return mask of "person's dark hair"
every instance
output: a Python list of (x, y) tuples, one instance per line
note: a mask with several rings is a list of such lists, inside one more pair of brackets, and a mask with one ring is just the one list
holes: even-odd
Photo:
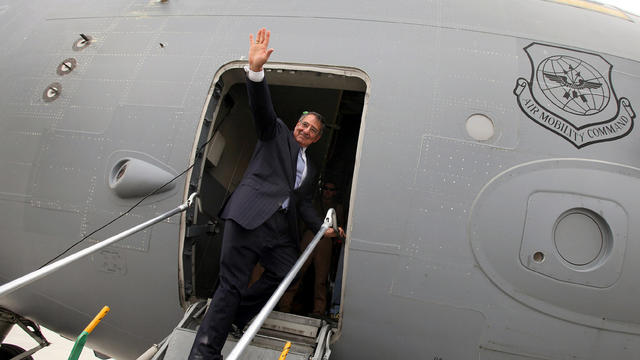
[(322, 126), (319, 133), (321, 137), (322, 134), (326, 125), (326, 124), (324, 116), (316, 112), (312, 111), (303, 111), (303, 112), (297, 122), (301, 122), (305, 117), (309, 115), (313, 115), (321, 122)]
[(328, 190), (327, 187), (328, 183), (329, 184), (333, 185), (331, 190), (335, 191), (335, 192), (339, 191), (337, 183), (333, 181), (324, 181), (322, 185), (322, 189), (324, 190)]

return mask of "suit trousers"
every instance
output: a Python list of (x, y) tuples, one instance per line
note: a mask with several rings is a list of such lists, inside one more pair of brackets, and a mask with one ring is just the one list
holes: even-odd
[[(214, 295), (210, 306), (197, 332), (190, 354), (188, 359), (222, 359), (221, 352), (231, 327), (232, 323), (242, 329), (261, 309), (289, 271), (299, 256), (299, 248), (295, 239), (290, 236), (287, 215), (277, 210), (266, 222), (252, 230), (247, 230), (231, 219), (225, 221), (220, 265), (219, 285)], [(251, 272), (258, 261), (264, 266), (265, 272), (259, 280), (248, 287)]]

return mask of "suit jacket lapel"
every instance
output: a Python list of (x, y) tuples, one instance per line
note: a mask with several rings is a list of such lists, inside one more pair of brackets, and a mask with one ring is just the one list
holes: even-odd
[(293, 189), (295, 185), (296, 174), (297, 170), (297, 158), (300, 147), (298, 143), (293, 139), (292, 133), (289, 137), (288, 143), (290, 154), (290, 173), (288, 179), (290, 188)]

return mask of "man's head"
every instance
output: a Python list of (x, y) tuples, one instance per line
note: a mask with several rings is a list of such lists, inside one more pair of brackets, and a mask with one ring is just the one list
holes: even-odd
[(335, 183), (331, 181), (326, 181), (328, 182), (325, 182), (322, 188), (322, 195), (323, 199), (328, 200), (333, 198), (337, 196), (337, 191), (338, 191), (337, 187)]
[(305, 111), (299, 119), (293, 131), (293, 136), (300, 146), (305, 148), (316, 142), (321, 138), (324, 126), (324, 117), (318, 113)]

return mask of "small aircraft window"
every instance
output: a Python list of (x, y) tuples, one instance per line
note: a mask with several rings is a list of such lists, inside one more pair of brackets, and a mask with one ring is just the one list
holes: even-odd
[(466, 124), (466, 129), (469, 136), (474, 139), (480, 141), (485, 141), (491, 139), (493, 136), (495, 131), (493, 122), (490, 118), (485, 115), (481, 114), (473, 114), (467, 119)]

